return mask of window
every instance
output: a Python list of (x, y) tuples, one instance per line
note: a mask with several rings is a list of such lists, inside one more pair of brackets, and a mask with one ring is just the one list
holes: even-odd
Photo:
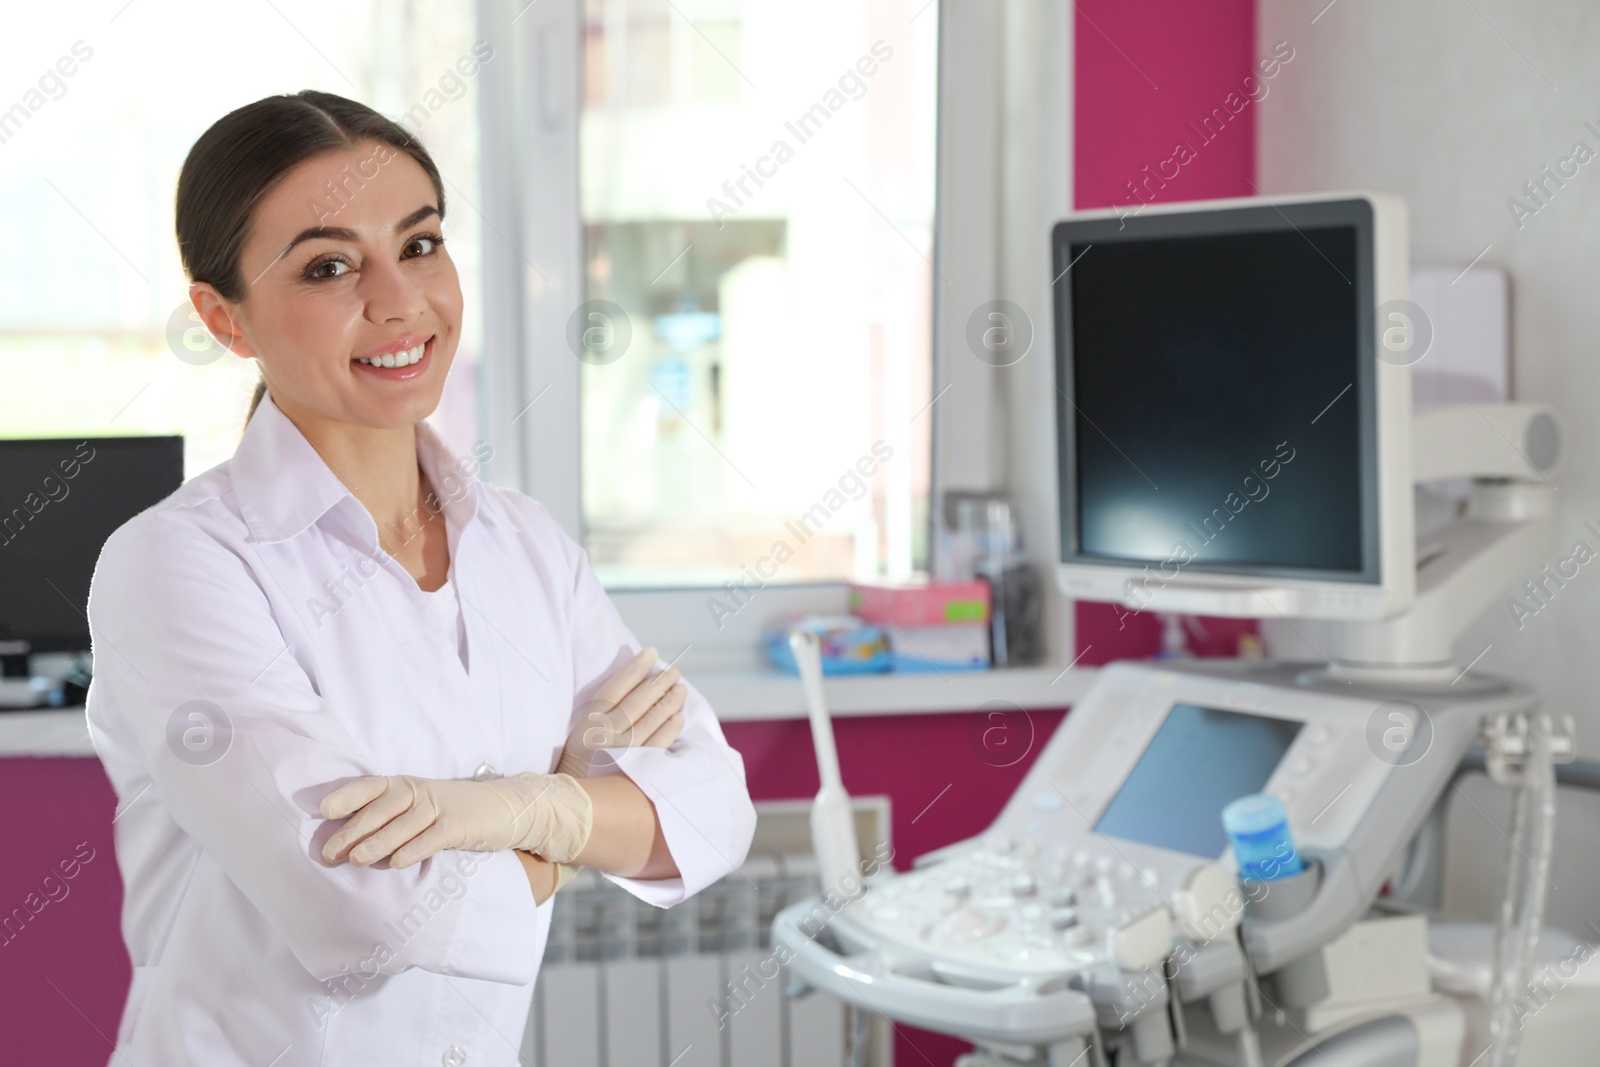
[[(448, 182), (444, 232), (461, 275), (467, 309), (463, 341), (435, 423), (457, 451), (466, 453), (478, 435), (475, 386), (481, 324), (479, 218), (470, 203), (478, 198), (476, 78), (463, 77), (454, 64), (471, 52), (476, 35), (474, 12), (463, 5), (425, 5), (407, 10), (370, 0), (332, 7), (310, 0), (280, 0), (274, 5), (224, 5), (178, 2), (113, 5), (102, 19), (87, 20), (76, 6), (35, 6), (13, 12), (7, 67), (14, 72), (0, 106), (0, 194), (15, 209), (7, 212), (11, 251), (0, 263), (0, 428), (5, 437), (182, 433), (186, 439), (186, 474), (191, 476), (228, 458), (237, 445), (256, 367), (214, 346), (192, 312), (174, 238), (173, 206), (177, 177), (188, 148), (210, 124), (234, 108), (271, 94), (315, 87), (354, 98), (408, 125), (430, 150)], [(245, 40), (251, 48), (218, 46)]]
[(581, 97), (578, 136), (584, 306), (581, 322), (581, 502), (584, 546), (607, 587), (719, 586), (752, 570), (774, 583), (907, 575), (928, 565), (938, 5), (875, 0), (785, 6), (752, 0), (582, 0)]

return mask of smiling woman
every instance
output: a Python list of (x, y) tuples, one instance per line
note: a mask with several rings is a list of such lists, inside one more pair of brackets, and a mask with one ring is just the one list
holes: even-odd
[[(628, 631), (576, 543), (535, 499), (475, 479), (424, 420), (437, 406), (462, 333), (463, 293), (443, 240), (444, 182), (425, 149), (403, 128), (354, 100), (311, 90), (252, 103), (222, 118), (195, 142), (178, 180), (177, 234), (194, 308), (218, 344), (258, 365), (262, 381), (235, 454), (119, 528), (101, 551), (87, 605), (96, 651), (86, 710), (94, 745), (121, 800), (116, 853), (125, 884), (124, 934), (135, 967), (116, 1050), (132, 1062), (228, 1065), (378, 1062), (428, 1061), (512, 1064), (516, 1056), (490, 1037), (524, 1031), (554, 895), (579, 866), (591, 866), (652, 905), (670, 906), (730, 872), (746, 856), (755, 822), (739, 755), (727, 745), (708, 702)], [(325, 595), (337, 610), (308, 610)]]
[[(291, 419), (336, 396), (345, 414), (361, 413), (391, 427), (409, 426), (435, 408), (459, 340), (462, 308), (459, 280), (438, 231), (446, 211), (443, 182), (428, 152), (402, 127), (364, 106), (332, 94), (308, 91), (294, 96), (271, 97), (237, 110), (215, 124), (196, 144), (180, 176), (176, 228), (195, 308), (214, 337), (241, 358), (256, 359), (263, 373), (250, 406), (251, 416), (267, 391)], [(431, 330), (388, 339), (357, 351), (373, 327), (352, 310), (375, 294), (390, 320), (403, 321), (419, 313)], [(275, 230), (249, 220), (300, 217), (308, 204), (316, 221), (275, 247)], [(365, 378), (416, 384), (408, 391), (354, 390), (358, 369)], [(243, 146), (238, 135), (246, 128), (273, 131)], [(350, 349), (347, 365), (325, 358), (330, 348)], [(252, 323), (269, 327), (254, 345), (246, 336)], [(372, 220), (365, 234), (354, 224), (357, 219)]]

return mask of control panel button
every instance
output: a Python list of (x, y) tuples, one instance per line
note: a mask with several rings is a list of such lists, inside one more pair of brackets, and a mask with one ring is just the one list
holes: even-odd
[(1011, 880), (1008, 887), (1013, 895), (1020, 897), (1029, 897), (1036, 893), (1038, 888), (1035, 879), (1028, 875), (1021, 875)]
[(1110, 931), (1110, 950), (1113, 961), (1124, 971), (1139, 971), (1158, 964), (1172, 950), (1172, 920), (1165, 907), (1155, 906), (1137, 917), (1123, 923)]
[(1051, 924), (1055, 929), (1064, 930), (1076, 926), (1078, 922), (1078, 913), (1076, 909), (1071, 907), (1061, 907), (1052, 911), (1050, 918)]
[(1191, 872), (1173, 896), (1173, 911), (1179, 933), (1199, 944), (1205, 944), (1219, 936), (1228, 934), (1240, 924), (1243, 912), (1242, 902), (1237, 908), (1229, 904), (1237, 899), (1237, 883), (1233, 874), (1218, 864), (1206, 864)]
[(974, 909), (967, 909), (953, 915), (943, 924), (939, 932), (949, 941), (955, 943), (971, 943), (990, 937), (1002, 930), (1006, 920)]

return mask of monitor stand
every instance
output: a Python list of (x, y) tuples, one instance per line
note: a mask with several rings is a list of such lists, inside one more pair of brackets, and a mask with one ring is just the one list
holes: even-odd
[(24, 640), (0, 640), (0, 678), (27, 678), (30, 674), (31, 644)]
[(49, 679), (32, 677), (31, 658), (26, 641), (0, 642), (0, 710), (26, 709), (47, 706), (51, 703), (51, 695), (54, 685)]
[(1549, 485), (1526, 481), (1486, 480), (1474, 482), (1467, 516), (1417, 544), (1416, 595), (1408, 610), (1379, 622), (1326, 622), (1330, 644), (1323, 649), (1331, 661), (1324, 670), (1331, 680), (1415, 689), (1460, 688), (1457, 684), (1474, 664), (1459, 665), (1452, 650), (1456, 640), (1486, 611), (1550, 561), (1553, 544), (1554, 489)]

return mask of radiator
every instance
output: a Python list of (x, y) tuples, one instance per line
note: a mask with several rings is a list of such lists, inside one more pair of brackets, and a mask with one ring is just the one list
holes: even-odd
[[(555, 897), (550, 934), (521, 1051), (521, 1063), (533, 1067), (842, 1067), (846, 1062), (848, 1014), (842, 1002), (818, 991), (793, 999), (786, 991), (792, 977), (778, 967), (770, 941), (770, 921), (779, 910), (818, 891), (814, 862), (807, 852), (785, 851), (752, 855), (741, 869), (675, 907), (663, 910), (644, 903), (588, 868)], [(876, 1067), (892, 1067), (888, 1027), (874, 1019), (865, 1062)], [(791, 823), (804, 809), (784, 804), (759, 816), (764, 824)]]

